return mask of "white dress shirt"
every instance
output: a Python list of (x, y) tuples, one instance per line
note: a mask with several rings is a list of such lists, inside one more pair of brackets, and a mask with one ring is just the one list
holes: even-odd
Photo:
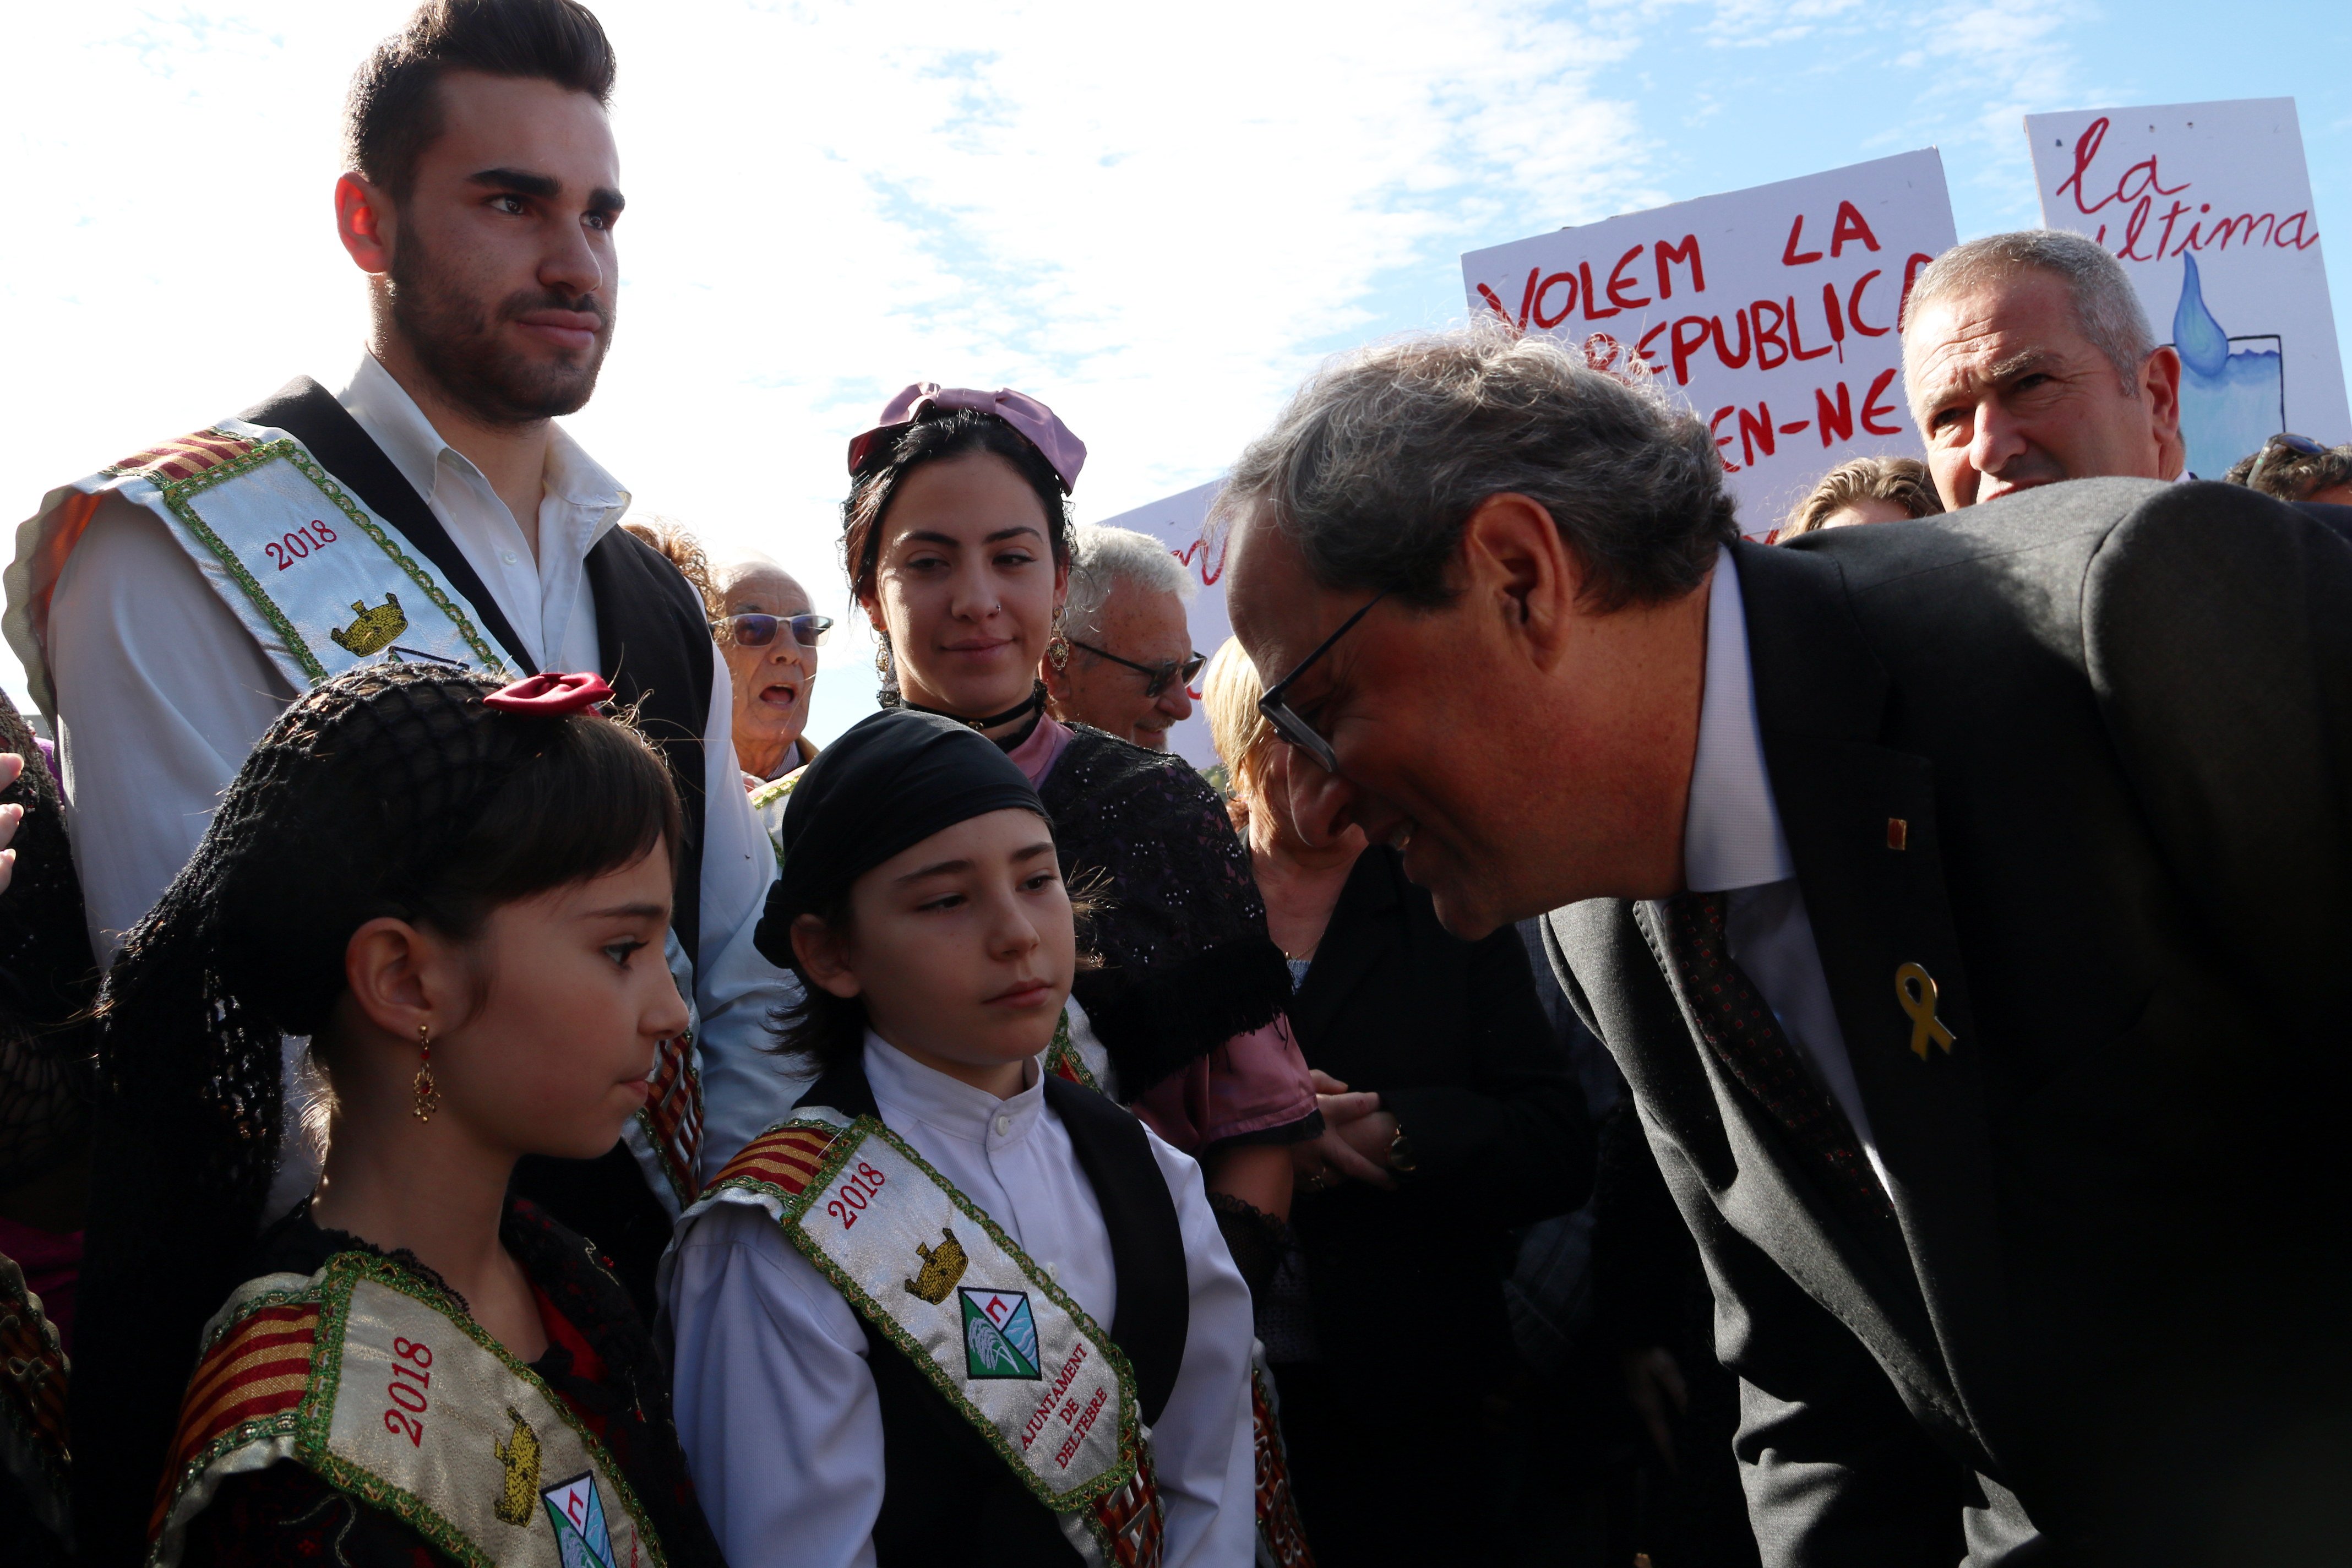
[[(844, 1568), (875, 1563), (871, 1535), (884, 1501), (882, 1420), (858, 1314), (758, 1207), (721, 1203), (697, 1217), (679, 1237), (664, 1286), (665, 1317), (674, 1329), (674, 1414), (701, 1503), (732, 1568)], [(916, 1062), (868, 1033), (865, 1067), (882, 1120), (992, 1219), (1099, 1324), (1108, 1328), (1117, 1310), (1117, 1283), (1103, 1213), (1032, 1062), (1026, 1089), (1005, 1100)], [(1149, 1437), (1165, 1508), (1167, 1568), (1246, 1568), (1255, 1553), (1255, 1468), (1248, 1384), (1252, 1339), (1250, 1299), (1219, 1234), (1196, 1163), (1146, 1130), (1151, 1151), (1176, 1205), (1190, 1284), (1189, 1331), (1175, 1389)]]
[[(108, 956), (169, 885), (199, 843), (220, 797), (256, 742), (297, 694), (157, 517), (142, 507), (110, 494), (62, 571), (52, 602), (48, 640), (73, 846), (96, 952)], [(373, 355), (365, 353), (340, 401), (425, 500), (541, 669), (600, 668), (600, 652), (585, 555), (628, 508), (629, 494), (557, 426), (546, 465), (537, 555), (483, 474), (446, 442)], [(696, 966), (705, 1110), (704, 1156), (712, 1171), (764, 1127), (786, 1114), (803, 1084), (767, 1051), (769, 1014), (796, 995), (791, 977), (761, 959), (750, 942), (775, 864), (744, 798), (731, 743), (731, 683), (714, 645), (714, 683), (706, 727), (706, 814), (700, 885), (701, 950)]]
[(1789, 1037), (1848, 1118), (1882, 1186), (1890, 1186), (1851, 1065), (1767, 772), (1756, 705), (1744, 608), (1732, 552), (1720, 550), (1710, 593), (1702, 705), (1685, 832), (1685, 879), (1689, 890), (1727, 892), (1727, 937), (1731, 958), (1757, 987)]

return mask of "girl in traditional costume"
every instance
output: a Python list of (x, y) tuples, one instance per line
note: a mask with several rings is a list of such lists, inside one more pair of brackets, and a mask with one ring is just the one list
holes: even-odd
[(1067, 660), (1059, 622), (1069, 563), (1067, 506), (1087, 447), (1045, 405), (1015, 391), (980, 392), (918, 384), (903, 390), (850, 447), (851, 491), (845, 504), (845, 566), (880, 642), (885, 702), (946, 715), (994, 739), (1039, 790), (1073, 882), (1102, 893), (1105, 909), (1088, 934), (1101, 963), (1076, 980), (1073, 1064), (1177, 1147), (1201, 1160), (1234, 1255), (1254, 1285), (1269, 1277), (1282, 1242), (1293, 1173), (1288, 1146), (1320, 1133), (1315, 1088), (1284, 1020), (1292, 988), (1243, 848), (1213, 789), (1181, 758), (1046, 715), (1040, 663)]
[(866, 719), (803, 773), (785, 812), (783, 868), (756, 936), (761, 951), (803, 977), (807, 999), (786, 1021), (786, 1038), (820, 1073), (792, 1119), (740, 1152), (687, 1217), (664, 1274), (681, 1435), (717, 1531), (734, 1568), (826, 1568), (852, 1564), (1244, 1564), (1254, 1552), (1250, 1300), (1220, 1237), (1195, 1164), (1101, 1095), (1045, 1069), (1076, 963), (1071, 906), (1043, 805), (1025, 775), (990, 742), (952, 720), (900, 710)]
[[(637, 733), (593, 710), (611, 690), (595, 676), (540, 676), (507, 688), (442, 667), (392, 664), (327, 681), (291, 705), (250, 753), (189, 866), (129, 938), (100, 1003), (113, 1156), (146, 1170), (142, 1237), (152, 1262), (152, 1318), (140, 1344), (85, 1347), (109, 1363), (115, 1405), (77, 1439), (84, 1517), (111, 1510), (147, 1521), (152, 1564), (534, 1564), (545, 1568), (648, 1568), (719, 1563), (679, 1454), (652, 1343), (596, 1247), (507, 1193), (521, 1155), (601, 1155), (644, 1101), (654, 1044), (686, 1026), (685, 1006), (662, 959), (681, 815), (663, 764)], [(324, 1172), (313, 1195), (264, 1232), (260, 1215), (281, 1132), (281, 1037), (305, 1036), (331, 1104)]]

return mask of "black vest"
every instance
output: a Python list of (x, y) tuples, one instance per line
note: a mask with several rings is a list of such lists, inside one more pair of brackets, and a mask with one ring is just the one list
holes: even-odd
[[(878, 1568), (955, 1562), (961, 1568), (1024, 1568), (1081, 1562), (1052, 1512), (1040, 1503), (961, 1413), (947, 1403), (919, 1368), (861, 1316), (884, 1428), (885, 1495), (873, 1534)], [(1118, 1307), (1109, 1332), (1134, 1369), (1141, 1421), (1155, 1424), (1165, 1408), (1181, 1365), (1189, 1329), (1189, 1281), (1178, 1215), (1140, 1121), (1103, 1096), (1048, 1073), (1044, 1080), (1045, 1097), (1065, 1128), (1102, 1211), (1118, 1282)], [(848, 1115), (879, 1115), (861, 1062), (830, 1068), (803, 1098), (802, 1104), (828, 1106)]]
[[(705, 732), (714, 680), (711, 635), (698, 594), (661, 553), (616, 526), (589, 552), (583, 565), (593, 595), (603, 673), (623, 705), (637, 705), (639, 726), (665, 758), (685, 814), (685, 842), (677, 848), (673, 927), (685, 952), (700, 971), (698, 905), (705, 804)], [(332, 395), (310, 378), (300, 377), (238, 417), (290, 433), (373, 514), (396, 529), (475, 609), (483, 627), (520, 673), (537, 673), (510, 623), (422, 497)], [(615, 1270), (650, 1322), (655, 1266), (670, 1236), (670, 1220), (625, 1143), (595, 1161), (567, 1161), (528, 1156), (518, 1170), (514, 1188), (568, 1227), (592, 1238), (614, 1259)]]

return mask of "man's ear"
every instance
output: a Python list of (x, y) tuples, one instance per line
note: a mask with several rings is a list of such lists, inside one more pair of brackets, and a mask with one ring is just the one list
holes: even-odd
[(2185, 468), (2185, 439), (2180, 431), (2179, 387), (2182, 366), (2177, 349), (2168, 344), (2155, 350), (2142, 366), (2139, 392), (2148, 405), (2152, 430), (2158, 447), (2158, 473), (2168, 478), (2177, 477)]
[(384, 193), (356, 172), (347, 172), (337, 180), (334, 195), (339, 238), (355, 264), (364, 272), (380, 277), (391, 271), (396, 215)]
[(1548, 509), (1532, 498), (1515, 492), (1501, 492), (1482, 500), (1464, 524), (1460, 568), (1475, 615), (1494, 615), (1507, 637), (1520, 642), (1539, 668), (1548, 668), (1564, 649), (1576, 616), (1583, 574), (1580, 563), (1568, 548)]
[(849, 967), (847, 947), (839, 935), (817, 915), (804, 913), (795, 918), (790, 932), (794, 952), (811, 981), (831, 994), (845, 1000), (860, 995), (863, 986)]

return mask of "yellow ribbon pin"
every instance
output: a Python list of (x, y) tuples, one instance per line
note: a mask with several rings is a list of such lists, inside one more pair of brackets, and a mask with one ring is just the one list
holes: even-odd
[(1928, 1058), (1930, 1038), (1948, 1055), (1956, 1038), (1937, 1016), (1937, 984), (1920, 964), (1906, 962), (1897, 969), (1895, 979), (1898, 1001), (1915, 1025), (1909, 1047), (1923, 1062)]

